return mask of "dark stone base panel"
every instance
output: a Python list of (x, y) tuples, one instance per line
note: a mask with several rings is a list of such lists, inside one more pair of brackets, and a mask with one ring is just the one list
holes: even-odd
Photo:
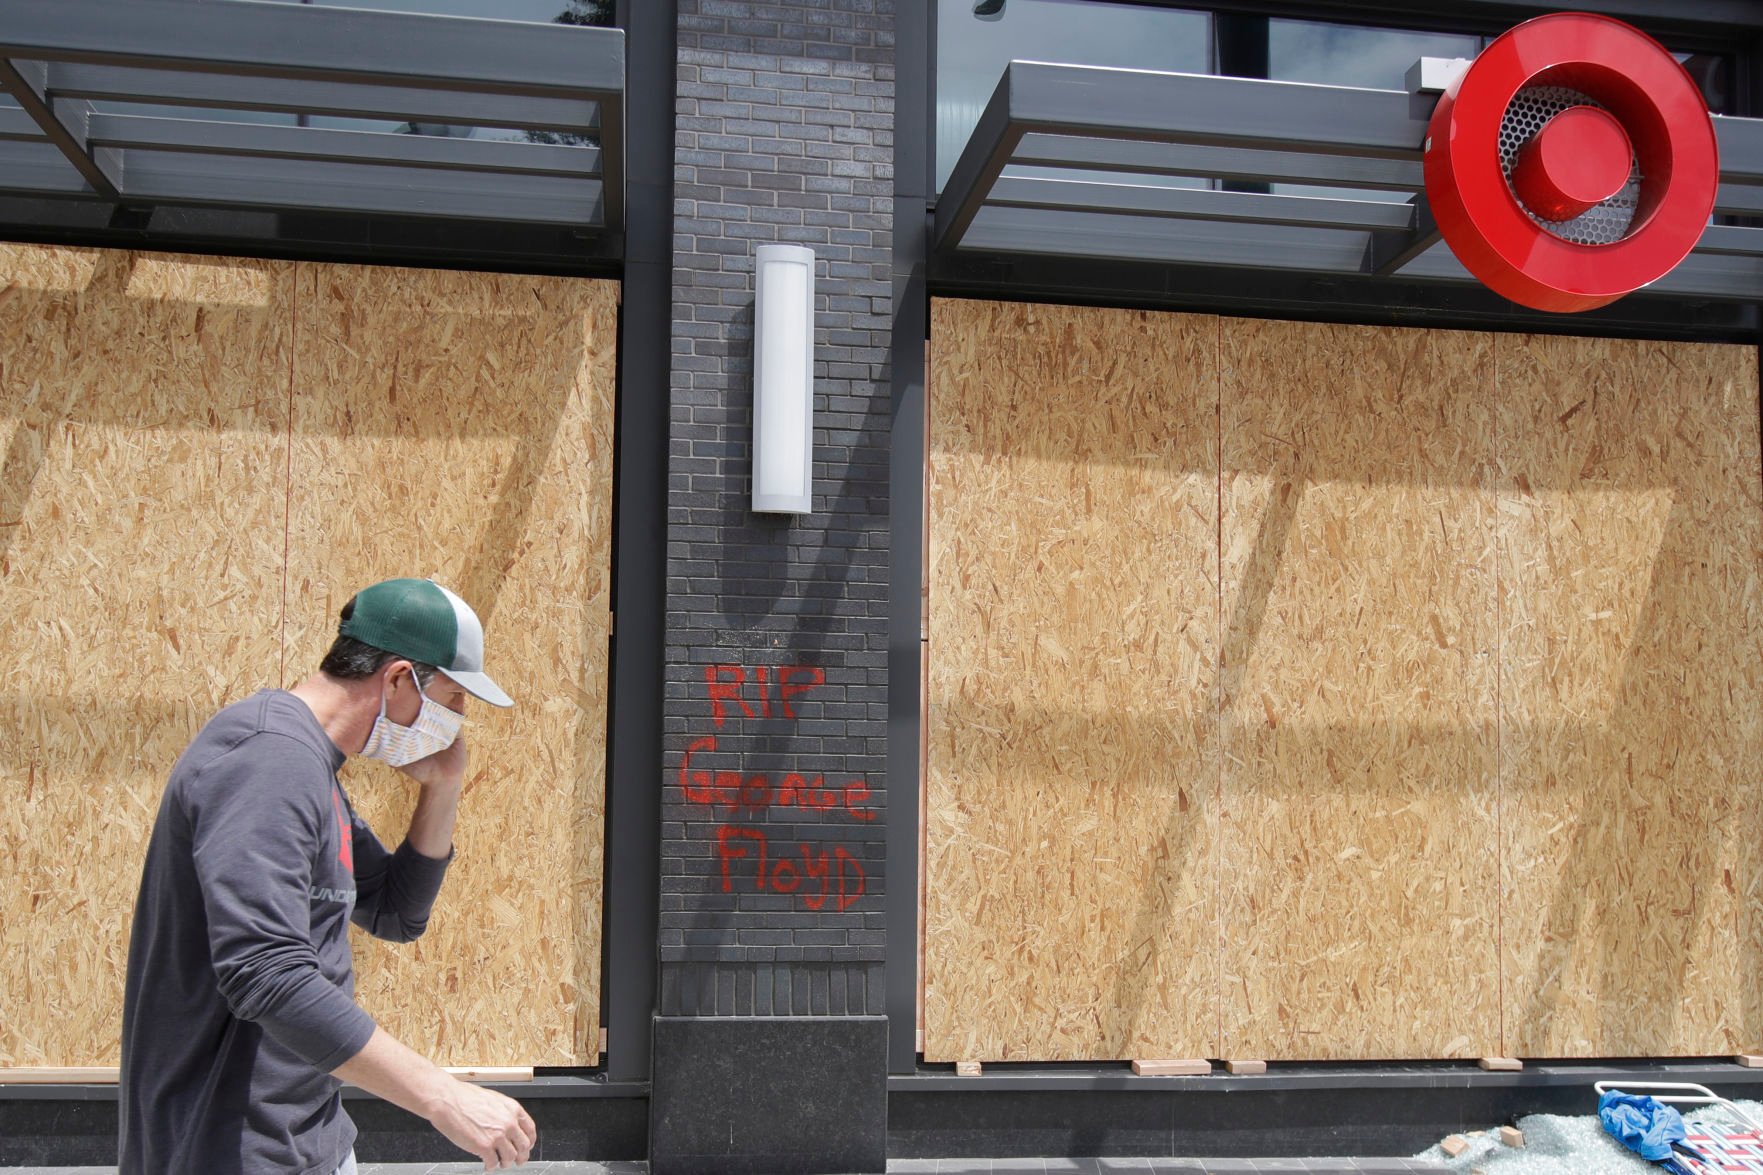
[(114, 1088), (100, 1088), (83, 1097), (75, 1097), (73, 1087), (54, 1091), (57, 1096), (40, 1098), (21, 1096), (19, 1090), (0, 1095), (0, 1166), (113, 1166), (117, 1161), (117, 1133), (118, 1119)]
[[(1265, 1077), (1170, 1079), (1170, 1087), (1142, 1091), (1119, 1086), (1149, 1080), (1106, 1078), (1096, 1084), (1113, 1088), (1076, 1088), (1079, 1082), (1050, 1075), (1044, 1078), (897, 1078), (890, 1083), (888, 1149), (893, 1159), (1057, 1156), (1099, 1157), (1160, 1156), (1293, 1157), (1328, 1155), (1403, 1156), (1418, 1153), (1451, 1133), (1499, 1127), (1531, 1114), (1595, 1115), (1595, 1080), (1676, 1081), (1703, 1083), (1730, 1100), (1763, 1099), (1763, 1075), (1729, 1065), (1684, 1072), (1641, 1065), (1631, 1068), (1560, 1066), (1509, 1074), (1427, 1068), (1405, 1073), (1392, 1067), (1370, 1075), (1280, 1074), (1277, 1068)], [(989, 1082), (990, 1088), (950, 1089), (959, 1080)]]
[[(62, 1087), (0, 1089), (0, 1167), (68, 1166), (113, 1166), (117, 1160), (117, 1107), (115, 1086)], [(642, 1096), (557, 1096), (549, 1089), (545, 1096), (523, 1097), (520, 1085), (497, 1085), (500, 1090), (521, 1101), (539, 1128), (539, 1145), (532, 1158), (546, 1161), (592, 1160), (606, 1162), (647, 1158), (648, 1101)], [(358, 1090), (345, 1090), (345, 1108), (359, 1129), (356, 1154), (362, 1162), (459, 1162), (470, 1158), (419, 1118)]]
[[(536, 1161), (599, 1161), (640, 1160), (647, 1157), (648, 1100), (640, 1098), (559, 1098), (521, 1099), (518, 1090), (504, 1085), (499, 1089), (520, 1100), (536, 1124), (539, 1139), (531, 1158)], [(467, 1161), (472, 1157), (450, 1143), (425, 1121), (379, 1099), (349, 1100), (345, 1107), (360, 1131), (355, 1151), (360, 1162), (415, 1162), (454, 1163)]]
[(831, 1172), (882, 1172), (885, 1168), (887, 1131), (886, 1022), (885, 1018), (657, 1018), (655, 1022), (650, 1159), (652, 1175), (808, 1175)]

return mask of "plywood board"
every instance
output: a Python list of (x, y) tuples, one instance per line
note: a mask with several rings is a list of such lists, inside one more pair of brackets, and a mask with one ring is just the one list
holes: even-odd
[(187, 740), (215, 708), (273, 679), (280, 667), (291, 267), (281, 263), (0, 245), (0, 648), (0, 939), (0, 1067), (115, 1065), (129, 922), (144, 847), (167, 773)]
[[(445, 1064), (583, 1065), (597, 1059), (605, 735), (610, 593), (611, 482), (616, 286), (606, 282), (314, 265), (300, 272), (296, 307), (301, 341), (295, 374), (288, 677), (295, 679), (315, 666), (333, 636), (340, 607), (359, 586), (393, 575), (433, 575), (470, 601), (486, 624), (488, 669), (518, 702), (510, 713), (474, 707), (467, 730), (472, 759), (456, 837), (458, 855), (426, 935), (412, 950), (356, 937), (359, 998), (393, 1033)], [(415, 797), (402, 776), (373, 763), (351, 763), (344, 781), (358, 807), (388, 842), (400, 837)]]
[(941, 300), (933, 305), (928, 784), (925, 1053), (929, 1061), (1216, 1055), (1216, 526), (1217, 319), (1128, 312)]
[(1763, 942), (1759, 941), (1758, 790), (1763, 777), (1763, 620), (1757, 579), (1763, 558), (1763, 471), (1759, 466), (1756, 350), (1752, 347), (1509, 336), (1500, 340), (1498, 372), (1504, 838), (1505, 1054), (1523, 1057), (1730, 1054), (1763, 1042)]
[(1230, 1054), (1280, 1060), (1479, 1056), (1497, 1043), (1493, 505), (1484, 439), (1491, 433), (1491, 347), (1485, 335), (1236, 320), (1225, 331), (1222, 396), (1224, 613), (1222, 840), (1225, 1046)]

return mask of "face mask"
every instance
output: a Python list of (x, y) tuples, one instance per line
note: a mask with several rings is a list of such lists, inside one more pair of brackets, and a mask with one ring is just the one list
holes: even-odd
[(414, 723), (409, 726), (400, 725), (386, 717), (384, 695), (380, 713), (360, 754), (380, 760), (393, 767), (398, 767), (426, 757), (450, 746), (457, 738), (464, 720), (463, 716), (429, 699), (418, 684), (422, 704)]

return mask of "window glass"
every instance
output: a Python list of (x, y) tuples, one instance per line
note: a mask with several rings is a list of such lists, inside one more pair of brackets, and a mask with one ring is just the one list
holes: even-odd
[(1421, 57), (1472, 58), (1481, 50), (1482, 38), (1472, 35), (1420, 32), (1338, 25), (1296, 20), (1270, 20), (1268, 31), (1269, 77), (1280, 80), (1381, 89), (1404, 89), (1407, 70)]
[(614, 23), (614, 0), (276, 0), (285, 3), (312, 3), (326, 6), (445, 15), (479, 17), (532, 22), (551, 22), (582, 25), (609, 26)]
[(1717, 114), (1734, 113), (1730, 82), (1730, 59), (1724, 56), (1706, 53), (1693, 54), (1677, 53), (1675, 56), (1699, 87), (1711, 111)]
[[(1211, 72), (1211, 28), (1208, 14), (1127, 4), (1085, 2), (1078, 0), (981, 0), (937, 0), (936, 147), (937, 190), (941, 190), (1009, 62), (1015, 59), (1085, 65), (1203, 73)], [(1067, 179), (1087, 178), (1085, 173), (1063, 170), (1051, 173)], [(1010, 174), (1044, 174), (1027, 170)]]

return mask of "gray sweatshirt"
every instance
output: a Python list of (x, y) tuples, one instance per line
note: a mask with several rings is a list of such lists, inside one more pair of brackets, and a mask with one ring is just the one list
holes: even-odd
[(375, 1030), (373, 1020), (354, 1001), (349, 921), (391, 941), (411, 941), (423, 931), (449, 862), (421, 856), (406, 842), (389, 854), (351, 807), (335, 775), (345, 759), (304, 703), (286, 691), (266, 690), (223, 709), (199, 732), (173, 768), (150, 840), (133, 922), (124, 999), (119, 1127), (119, 1175), (331, 1173), (352, 1148), (355, 1134), (330, 1071), (359, 1052)]

